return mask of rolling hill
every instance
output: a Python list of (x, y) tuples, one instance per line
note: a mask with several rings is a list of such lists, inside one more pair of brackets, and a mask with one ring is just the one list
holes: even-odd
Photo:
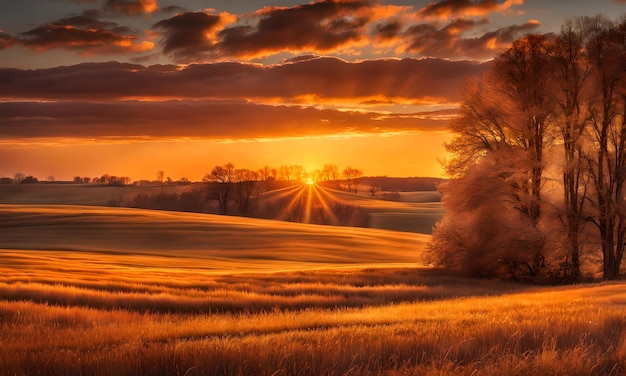
[[(217, 271), (224, 273), (247, 271), (271, 271), (343, 266), (360, 266), (404, 263), (413, 264), (422, 262), (421, 253), (429, 239), (427, 235), (372, 229), (326, 226), (217, 215), (120, 208), (62, 205), (13, 205), (1, 204), (0, 209), (0, 248), (4, 249), (2, 257), (9, 257), (7, 250), (32, 250), (30, 258), (43, 255), (48, 251), (69, 251), (74, 262), (95, 263), (100, 258), (106, 258), (113, 264), (126, 264), (135, 267), (129, 257), (140, 255), (152, 259), (145, 264), (155, 264), (162, 268), (191, 268), (206, 272)], [(40, 260), (20, 261), (37, 263), (46, 261), (44, 256)], [(79, 256), (85, 259), (76, 261)], [(5, 264), (12, 264), (5, 259)]]
[[(250, 214), (256, 217), (318, 223), (338, 224), (359, 225), (374, 228), (425, 234), (430, 234), (435, 223), (442, 217), (444, 212), (437, 192), (396, 192), (392, 200), (386, 197), (383, 191), (374, 198), (364, 190), (359, 194), (355, 194), (315, 185), (302, 185), (269, 191), (259, 195)], [(83, 205), (108, 206), (113, 200), (116, 205), (131, 206), (132, 198), (140, 194), (157, 195), (161, 194), (172, 195), (204, 188), (201, 184), (186, 186), (167, 186), (163, 188), (156, 186), (136, 186), (114, 187), (89, 184), (41, 184), (14, 184), (0, 185), (0, 203), (10, 204)], [(206, 204), (197, 211), (218, 212), (211, 204)], [(324, 218), (315, 222), (315, 216)]]

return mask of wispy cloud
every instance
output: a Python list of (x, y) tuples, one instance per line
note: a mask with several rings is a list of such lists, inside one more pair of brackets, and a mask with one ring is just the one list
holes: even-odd
[(15, 43), (35, 50), (44, 51), (57, 48), (69, 49), (77, 51), (84, 55), (97, 54), (113, 54), (133, 52), (141, 52), (151, 50), (155, 45), (149, 41), (142, 41), (127, 28), (121, 27), (115, 22), (104, 22), (88, 16), (75, 16), (39, 26), (25, 32), (21, 33), (19, 37), (14, 39)]
[(0, 32), (0, 50), (7, 49), (12, 47), (16, 44), (15, 38), (7, 34)]
[(502, 3), (492, 0), (481, 0), (477, 1), (465, 0), (443, 0), (445, 1), (434, 2), (430, 3), (418, 11), (418, 15), (422, 18), (427, 19), (441, 19), (443, 20), (452, 18), (475, 17), (483, 17), (493, 13), (500, 13), (508, 11), (512, 9), (512, 7), (524, 4), (524, 0), (507, 0)]
[(478, 26), (483, 25), (487, 22), (483, 20), (476, 21), (467, 19), (461, 19), (450, 22), (439, 29), (435, 24), (427, 23), (416, 25), (409, 28), (404, 35), (407, 44), (406, 50), (412, 53), (427, 56), (433, 56), (453, 58), (490, 59), (508, 47), (516, 39), (526, 34), (537, 30), (540, 25), (537, 21), (529, 21), (521, 25), (514, 25), (487, 32), (477, 37), (466, 36), (464, 32), (472, 30)]

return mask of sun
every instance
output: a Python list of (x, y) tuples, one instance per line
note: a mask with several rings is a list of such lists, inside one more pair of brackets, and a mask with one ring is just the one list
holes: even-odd
[(314, 185), (315, 183), (313, 179), (311, 178), (309, 178), (306, 180), (306, 184), (309, 185)]

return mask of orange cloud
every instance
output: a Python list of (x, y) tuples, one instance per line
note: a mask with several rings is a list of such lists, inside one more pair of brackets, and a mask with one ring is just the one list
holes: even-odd
[(384, 21), (379, 23), (375, 25), (375, 37), (377, 44), (385, 44), (392, 45), (398, 42), (399, 36), (400, 36), (404, 26), (400, 21), (396, 20), (389, 21)]
[(29, 48), (42, 51), (58, 48), (75, 50), (85, 55), (98, 54), (111, 54), (148, 51), (154, 47), (153, 42), (141, 41), (127, 29), (119, 26), (112, 22), (103, 22), (87, 16), (77, 16), (60, 20), (53, 23), (42, 25), (21, 34), (21, 37), (17, 39), (17, 43)]
[(404, 35), (406, 43), (405, 50), (409, 52), (429, 56), (435, 56), (453, 58), (490, 59), (510, 46), (512, 42), (520, 37), (537, 29), (540, 25), (536, 20), (531, 20), (521, 25), (513, 25), (485, 33), (479, 37), (466, 37), (463, 33), (487, 22), (485, 20), (477, 21), (465, 19), (458, 19), (439, 29), (435, 24), (426, 23), (413, 26), (408, 29)]
[[(219, 57), (228, 57), (251, 58), (268, 56), (287, 51), (294, 53), (340, 51), (356, 44), (365, 44), (368, 40), (366, 27), (372, 15), (372, 9), (368, 0), (329, 0), (288, 7), (266, 7), (254, 13), (251, 17), (251, 22), (225, 27), (218, 31), (214, 40), (209, 40), (205, 37), (207, 30), (214, 30), (218, 25), (205, 23), (203, 28), (195, 23), (177, 23), (173, 28), (176, 18), (192, 17), (190, 13), (179, 15), (171, 19), (159, 22), (154, 26), (166, 29), (164, 52), (171, 54), (180, 61), (192, 61), (212, 59)], [(173, 43), (172, 40), (186, 39), (188, 43)]]
[[(238, 19), (233, 15), (223, 14), (217, 15), (209, 12), (183, 13), (157, 23), (153, 27), (162, 30), (162, 51), (180, 63), (186, 63), (223, 60), (235, 58), (248, 60), (288, 53), (293, 55), (310, 53), (317, 54), (341, 53), (345, 55), (358, 56), (363, 50), (359, 47), (370, 46), (377, 50), (393, 50), (397, 53), (440, 57), (490, 59), (498, 48), (507, 42), (507, 38), (497, 38), (507, 32), (503, 29), (492, 31), (488, 43), (466, 35), (488, 24), (487, 15), (494, 12), (506, 12), (516, 5), (522, 4), (523, 0), (508, 0), (502, 3), (491, 0), (475, 2), (467, 0), (448, 0), (430, 4), (416, 12), (411, 12), (414, 8), (405, 6), (383, 5), (365, 0), (327, 0), (287, 7), (266, 7)], [(465, 45), (470, 45), (471, 50), (466, 52), (461, 49)], [(442, 26), (439, 19), (451, 20)]]
[(168, 19), (160, 21), (154, 25), (155, 28), (163, 30), (164, 38), (162, 44), (164, 53), (174, 55), (175, 57), (186, 58), (195, 57), (213, 49), (217, 42), (217, 32), (221, 30), (226, 25), (235, 21), (236, 17), (227, 13), (215, 14), (210, 14), (203, 12), (193, 12), (180, 14)]
[(156, 0), (107, 0), (104, 9), (107, 11), (114, 11), (129, 15), (145, 14), (149, 14), (154, 12), (159, 9), (158, 5)]
[(425, 19), (439, 19), (444, 20), (452, 18), (465, 17), (483, 17), (496, 12), (500, 13), (508, 11), (514, 6), (524, 4), (524, 0), (507, 0), (503, 3), (499, 3), (494, 0), (481, 0), (477, 1), (465, 0), (445, 0), (443, 1), (430, 3), (426, 6), (418, 11), (418, 17)]
[(15, 39), (11, 36), (7, 34), (5, 34), (0, 31), (0, 50), (7, 49), (13, 47), (16, 43)]
[(249, 139), (347, 134), (394, 133), (444, 129), (450, 114), (446, 112), (428, 113), (395, 113), (371, 111), (371, 108), (390, 108), (399, 103), (448, 103), (451, 107), (457, 103), (459, 89), (468, 76), (481, 75), (489, 65), (473, 62), (436, 59), (399, 59), (364, 61), (353, 64), (339, 59), (307, 56), (271, 66), (236, 63), (195, 64), (184, 67), (161, 65), (146, 67), (140, 65), (116, 63), (92, 63), (36, 70), (0, 69), (0, 98), (5, 98), (5, 103), (0, 102), (0, 138), (66, 137), (71, 138), (117, 138), (130, 139), (139, 137), (160, 138), (192, 137), (218, 139)]
[(437, 113), (407, 114), (398, 115), (369, 112), (351, 112), (295, 106), (272, 106), (230, 101), (174, 101), (154, 102), (122, 101), (105, 103), (81, 102), (18, 102), (0, 103), (0, 137), (6, 139), (55, 137), (88, 139), (93, 138), (131, 139), (139, 137), (156, 138), (176, 138), (185, 137), (215, 139), (250, 139), (317, 136), (360, 133), (367, 134), (444, 130), (448, 121)]

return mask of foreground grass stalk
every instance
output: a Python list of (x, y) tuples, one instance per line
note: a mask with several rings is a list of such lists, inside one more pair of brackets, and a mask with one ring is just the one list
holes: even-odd
[[(280, 298), (273, 309), (250, 312), (190, 313), (173, 313), (119, 309), (100, 304), (96, 307), (61, 304), (52, 305), (33, 301), (25, 294), (19, 301), (0, 300), (0, 357), (2, 372), (8, 374), (90, 374), (147, 375), (151, 374), (232, 375), (415, 374), (615, 374), (624, 374), (626, 367), (626, 295), (623, 284), (503, 292), (494, 287), (493, 295), (421, 300), (385, 303), (298, 309), (282, 307)], [(276, 287), (276, 280), (282, 278), (285, 289), (294, 288), (288, 274), (280, 276), (270, 274), (265, 276)], [(373, 280), (384, 280), (390, 270), (362, 271)], [(74, 294), (73, 288), (54, 285), (58, 295)], [(316, 272), (330, 280), (338, 278), (338, 271)], [(184, 290), (180, 289), (178, 299), (185, 302)], [(196, 289), (189, 289), (190, 296), (197, 294)]]

